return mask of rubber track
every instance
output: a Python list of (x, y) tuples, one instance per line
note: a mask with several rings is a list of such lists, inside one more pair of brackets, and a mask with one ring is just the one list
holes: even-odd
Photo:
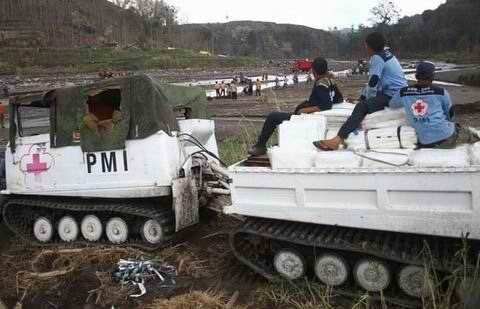
[(34, 237), (32, 231), (32, 221), (39, 215), (44, 215), (58, 217), (58, 212), (69, 212), (82, 215), (91, 214), (100, 214), (112, 216), (126, 216), (156, 219), (164, 226), (168, 226), (165, 230), (166, 234), (166, 240), (158, 245), (151, 245), (144, 242), (141, 238), (135, 239), (130, 239), (119, 246), (135, 247), (143, 250), (152, 251), (168, 246), (173, 241), (174, 225), (174, 217), (173, 210), (169, 207), (163, 207), (150, 201), (101, 200), (97, 199), (77, 199), (59, 198), (31, 197), (12, 197), (6, 202), (3, 208), (3, 214), (4, 222), (10, 230), (27, 242), (33, 245), (45, 247), (55, 247), (61, 244), (68, 244), (92, 246), (93, 245), (113, 245), (103, 237), (97, 242), (89, 242), (85, 240), (80, 240), (70, 243), (61, 242), (61, 241), (45, 243), (38, 242)]
[[(416, 235), (403, 234), (390, 232), (384, 232), (302, 223), (256, 218), (248, 218), (242, 227), (230, 233), (229, 237), (230, 245), (235, 256), (243, 263), (268, 280), (275, 281), (277, 276), (260, 261), (255, 261), (244, 255), (249, 252), (247, 236), (255, 236), (271, 240), (284, 242), (309, 247), (313, 249), (325, 249), (333, 251), (341, 251), (345, 253), (355, 253), (370, 256), (397, 263), (424, 266), (424, 248), (428, 247), (432, 258), (431, 262), (434, 268), (440, 271), (452, 271), (459, 265), (444, 257), (451, 256), (460, 249), (462, 244), (458, 240), (433, 237), (420, 237)], [(415, 308), (421, 305), (417, 300), (406, 296), (398, 297), (399, 290), (395, 295), (384, 295), (385, 299), (390, 303), (402, 306)], [(340, 294), (351, 297), (358, 297), (366, 293), (349, 291), (335, 290)], [(381, 300), (379, 296), (372, 295), (373, 299)]]

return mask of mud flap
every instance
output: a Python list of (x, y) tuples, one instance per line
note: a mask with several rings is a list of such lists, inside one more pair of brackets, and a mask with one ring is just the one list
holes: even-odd
[(175, 214), (175, 222), (176, 220), (175, 228), (177, 232), (185, 228), (193, 225), (199, 222), (199, 204), (198, 193), (195, 180), (189, 177), (174, 180), (172, 189), (173, 191), (173, 207)]

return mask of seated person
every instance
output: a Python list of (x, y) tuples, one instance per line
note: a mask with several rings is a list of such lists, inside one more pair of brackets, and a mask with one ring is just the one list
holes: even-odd
[(86, 127), (98, 134), (98, 133), (106, 131), (111, 131), (116, 123), (122, 120), (122, 114), (120, 110), (120, 92), (114, 88), (97, 93), (93, 93), (88, 97), (87, 104), (87, 113), (83, 120)]
[[(328, 71), (328, 66), (327, 61), (323, 58), (319, 57), (314, 60), (312, 66), (312, 70), (314, 75), (315, 81), (309, 100), (299, 105), (295, 110), (294, 114), (308, 114), (332, 109), (332, 104), (343, 102), (343, 97), (337, 86), (332, 82), (331, 77)], [(282, 112), (272, 112), (267, 117), (262, 130), (256, 144), (247, 152), (253, 156), (259, 156), (266, 153), (266, 144), (278, 125), (279, 125), (284, 121), (289, 120), (293, 114), (292, 113)]]
[(360, 101), (355, 107), (351, 115), (338, 132), (337, 136), (332, 139), (314, 142), (315, 146), (323, 150), (337, 150), (344, 141), (355, 130), (360, 127), (361, 123), (366, 115), (382, 110), (389, 105), (391, 98), (400, 91), (401, 88), (408, 86), (403, 70), (398, 60), (390, 51), (386, 49), (386, 41), (382, 34), (375, 32), (367, 36), (365, 42), (365, 46), (370, 57), (369, 74), (369, 82), (364, 95), (361, 96)]
[(417, 83), (410, 87), (402, 88), (398, 94), (394, 96), (390, 102), (390, 107), (395, 108), (404, 107), (409, 124), (415, 129), (417, 135), (419, 148), (440, 148), (444, 149), (453, 148), (458, 144), (475, 142), (475, 138), (469, 131), (459, 127), (455, 124), (453, 119), (454, 115), (452, 103), (449, 94), (446, 89), (434, 86), (432, 84), (434, 77), (435, 67), (433, 63), (427, 62), (421, 62), (416, 69), (416, 75)]

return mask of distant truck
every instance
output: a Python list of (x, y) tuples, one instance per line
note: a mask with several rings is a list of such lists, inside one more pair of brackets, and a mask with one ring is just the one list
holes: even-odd
[(312, 61), (308, 59), (298, 59), (300, 60), (295, 60), (295, 61), (291, 69), (292, 69), (293, 72), (308, 72), (311, 70), (313, 61)]

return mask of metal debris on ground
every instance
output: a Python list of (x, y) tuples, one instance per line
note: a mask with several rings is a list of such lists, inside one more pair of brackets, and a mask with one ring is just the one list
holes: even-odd
[(128, 295), (129, 297), (136, 298), (143, 296), (147, 293), (146, 284), (153, 285), (159, 288), (174, 288), (176, 285), (176, 281), (177, 271), (175, 267), (170, 265), (161, 265), (151, 261), (126, 259), (121, 259), (117, 264), (116, 269), (112, 272), (113, 279), (119, 282), (123, 285), (130, 285), (138, 287), (140, 293)]

